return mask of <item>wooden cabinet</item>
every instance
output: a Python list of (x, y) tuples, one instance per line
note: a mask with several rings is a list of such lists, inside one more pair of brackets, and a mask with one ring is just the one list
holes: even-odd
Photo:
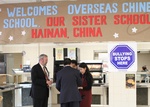
[(14, 75), (14, 83), (21, 83), (22, 81), (22, 75)]
[(6, 84), (7, 76), (4, 74), (0, 74), (0, 84)]

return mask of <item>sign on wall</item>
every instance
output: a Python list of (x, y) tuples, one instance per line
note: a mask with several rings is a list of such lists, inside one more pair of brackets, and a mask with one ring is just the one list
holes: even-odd
[(129, 42), (125, 43), (126, 42), (122, 43), (109, 43), (108, 49), (109, 59), (109, 71), (115, 72), (116, 71), (137, 71), (137, 46), (135, 45), (138, 45), (134, 42)]
[(125, 78), (126, 80), (125, 84), (126, 83), (125, 85), (127, 90), (128, 89), (135, 89), (136, 85), (135, 74), (126, 74)]
[(54, 42), (83, 42), (90, 41), (88, 42), (97, 41), (150, 41), (149, 31), (150, 17), (149, 19), (150, 7), (150, 1), (148, 0), (143, 1), (139, 0), (132, 1), (132, 2), (124, 0), (119, 0), (114, 2), (111, 0), (82, 0), (78, 1), (56, 1), (35, 3), (3, 4), (0, 5), (0, 44), (12, 44), (21, 43)]

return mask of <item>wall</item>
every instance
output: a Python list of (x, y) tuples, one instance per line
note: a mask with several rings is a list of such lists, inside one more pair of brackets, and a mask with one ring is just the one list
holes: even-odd
[(4, 51), (3, 50), (3, 46), (1, 44), (0, 46), (0, 52)]
[[(51, 73), (51, 76), (53, 76), (53, 48), (61, 47), (63, 48), (76, 47), (80, 49), (80, 60), (93, 60), (94, 58), (94, 50), (103, 51), (107, 52), (107, 44), (110, 42), (103, 42), (99, 43), (95, 42), (86, 42), (84, 43), (44, 43), (26, 44), (4, 45), (0, 46), (2, 53), (22, 53), (23, 51), (25, 52), (23, 56), (22, 64), (26, 64), (27, 61), (30, 61), (31, 67), (35, 64), (38, 63), (38, 56), (42, 53), (44, 53), (48, 55), (49, 57), (49, 61), (47, 65), (48, 68)], [(138, 50), (143, 50), (141, 51), (150, 50), (150, 42), (138, 42), (137, 45)], [(148, 56), (145, 58), (145, 56), (141, 55), (140, 56), (142, 57), (138, 59), (143, 61), (139, 63), (138, 69), (141, 69), (141, 65), (142, 67), (143, 63), (141, 63), (146, 61), (142, 59), (144, 58), (143, 57), (149, 61), (145, 62), (148, 63), (149, 63), (148, 65), (150, 65), (150, 60), (149, 60)]]
[(150, 68), (150, 53), (138, 53), (138, 63), (139, 67), (138, 65), (138, 71), (141, 71), (142, 70), (142, 66), (145, 65), (146, 65), (149, 70)]
[(103, 47), (107, 47), (107, 44), (105, 43), (65, 43), (67, 44), (63, 43), (64, 44), (58, 43), (41, 43), (39, 44), (26, 44), (10, 45), (3, 45), (2, 48), (2, 53), (20, 53), (24, 52), (22, 62), (22, 64), (26, 64), (27, 61), (30, 61), (31, 67), (35, 64), (38, 63), (38, 56), (42, 53), (44, 53), (48, 55), (49, 57), (49, 61), (47, 65), (48, 68), (51, 73), (51, 76), (53, 76), (53, 48), (61, 47), (63, 48), (76, 47), (80, 49), (80, 60), (93, 60), (94, 54), (94, 50), (106, 50), (108, 49)]
[[(7, 74), (13, 74), (15, 73), (11, 70), (15, 68), (20, 68), (20, 66), (22, 63), (22, 53), (7, 53), (6, 55), (5, 53), (6, 59), (6, 68), (7, 72), (6, 70)], [(12, 83), (14, 80), (15, 79), (11, 76), (8, 76), (7, 81), (8, 82)]]

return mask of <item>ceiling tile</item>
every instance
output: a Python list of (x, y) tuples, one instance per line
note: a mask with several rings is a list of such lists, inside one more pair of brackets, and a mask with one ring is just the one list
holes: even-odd
[(15, 3), (23, 3), (32, 2), (36, 2), (36, 0), (0, 0), (0, 4)]

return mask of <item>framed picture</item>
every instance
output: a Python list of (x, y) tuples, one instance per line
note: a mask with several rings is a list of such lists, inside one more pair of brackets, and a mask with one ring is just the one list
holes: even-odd
[(64, 60), (64, 55), (63, 48), (56, 48), (55, 57), (56, 55), (56, 61), (60, 60)]
[(126, 88), (129, 89), (135, 89), (135, 83), (136, 85), (135, 78), (135, 74), (126, 74)]

